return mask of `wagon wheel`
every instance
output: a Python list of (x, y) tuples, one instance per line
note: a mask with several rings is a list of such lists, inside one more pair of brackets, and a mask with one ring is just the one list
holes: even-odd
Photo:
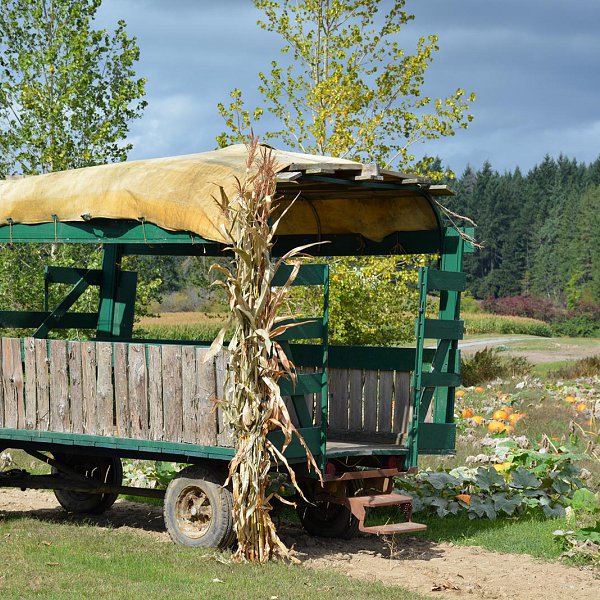
[[(342, 504), (330, 502), (316, 502), (309, 504), (303, 501), (297, 504), (297, 512), (303, 527), (310, 535), (321, 537), (333, 538), (350, 539), (355, 536), (358, 530), (358, 519)], [(356, 490), (355, 482), (349, 480), (347, 493), (353, 495)], [(307, 495), (307, 490), (303, 490), (308, 499), (311, 500), (311, 494)]]
[(231, 492), (222, 486), (223, 478), (214, 469), (195, 465), (182, 470), (170, 483), (166, 491), (164, 503), (164, 518), (166, 527), (173, 541), (182, 545), (196, 547), (207, 547), (225, 549), (233, 543), (234, 535), (232, 511), (233, 499)]
[[(55, 460), (74, 470), (78, 473), (98, 482), (114, 485), (122, 485), (123, 472), (121, 460), (117, 457), (104, 457), (69, 454), (54, 454)], [(84, 514), (101, 514), (111, 507), (119, 496), (115, 493), (97, 493), (79, 492), (67, 490), (54, 490), (54, 494), (61, 505), (68, 512)], [(52, 466), (52, 474), (59, 474), (60, 470)]]

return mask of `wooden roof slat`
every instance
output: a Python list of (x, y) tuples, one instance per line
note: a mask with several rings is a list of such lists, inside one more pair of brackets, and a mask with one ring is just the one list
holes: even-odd
[(277, 182), (292, 182), (296, 180), (302, 176), (302, 172), (298, 171), (285, 171), (277, 174), (276, 177)]

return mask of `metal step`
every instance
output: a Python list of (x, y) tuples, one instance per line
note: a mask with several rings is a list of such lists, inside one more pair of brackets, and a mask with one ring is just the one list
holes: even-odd
[[(427, 529), (426, 525), (412, 522), (412, 498), (404, 495), (393, 493), (377, 495), (349, 497), (344, 499), (346, 505), (359, 522), (358, 527), (361, 532), (384, 535), (392, 535), (396, 533), (405, 533), (422, 531)], [(365, 526), (366, 513), (366, 509), (371, 508), (385, 507), (387, 506), (397, 506), (401, 508), (406, 518), (406, 522), (396, 523), (389, 523), (383, 525), (371, 526)]]
[(392, 535), (398, 533), (408, 533), (424, 531), (428, 528), (426, 525), (410, 521), (409, 522), (395, 523), (373, 526), (359, 526), (359, 528), (362, 532), (380, 535)]
[(385, 494), (367, 496), (361, 496), (351, 497), (347, 499), (350, 504), (354, 504), (362, 506), (366, 508), (372, 508), (397, 505), (412, 504), (412, 498), (404, 495), (393, 493)]

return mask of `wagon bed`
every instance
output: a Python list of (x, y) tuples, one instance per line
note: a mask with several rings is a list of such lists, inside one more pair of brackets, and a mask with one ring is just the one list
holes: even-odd
[[(52, 465), (53, 473), (40, 479), (21, 472), (0, 475), (0, 486), (52, 488), (65, 509), (80, 512), (106, 510), (119, 493), (136, 492), (121, 485), (121, 457), (167, 460), (191, 464), (167, 488), (164, 521), (175, 540), (192, 545), (226, 546), (232, 541), (231, 494), (223, 485), (227, 463), (234, 454), (234, 438), (224, 423), (218, 400), (222, 398), (226, 358), (224, 352), (205, 362), (207, 342), (134, 340), (133, 329), (137, 274), (121, 269), (121, 258), (134, 255), (221, 256), (227, 253), (220, 230), (224, 218), (212, 199), (219, 187), (229, 194), (246, 171), (246, 149), (238, 145), (215, 152), (95, 167), (0, 182), (0, 244), (102, 244), (102, 268), (49, 266), (44, 269), (46, 292), (43, 311), (0, 310), (0, 330), (30, 330), (29, 338), (3, 337), (0, 346), (0, 448), (19, 447)], [(299, 373), (296, 382), (280, 380), (282, 392), (301, 435), (326, 476), (322, 485), (306, 469), (306, 451), (295, 437), (285, 452), (312, 503), (299, 508), (304, 527), (318, 535), (348, 535), (358, 528), (382, 534), (382, 528), (369, 529), (364, 522), (367, 508), (397, 504), (403, 508), (407, 521), (387, 528), (390, 533), (422, 529), (411, 521), (411, 500), (391, 493), (391, 476), (415, 466), (420, 453), (452, 453), (454, 446), (454, 387), (459, 384), (460, 294), (466, 285), (461, 260), (470, 247), (456, 229), (444, 227), (434, 199), (452, 192), (425, 179), (346, 160), (272, 150), (277, 163), (277, 192), (282, 208), (290, 208), (281, 222), (273, 252), (277, 257), (300, 245), (326, 241), (329, 256), (439, 254), (438, 268), (423, 268), (420, 274), (415, 348), (336, 347), (328, 345), (327, 266), (305, 266), (294, 284), (323, 286), (325, 297), (323, 314), (299, 324), (282, 340)], [(191, 538), (184, 533), (195, 518), (196, 508), (210, 496), (222, 527), (215, 530), (205, 518)], [(73, 306), (90, 285), (99, 288), (98, 310), (74, 313)], [(49, 339), (53, 332), (67, 329), (93, 330), (95, 339), (84, 341)], [(49, 306), (48, 288), (56, 283), (71, 287), (57, 306)], [(438, 320), (427, 317), (427, 296), (439, 297)], [(359, 497), (351, 497), (353, 479), (370, 479)], [(283, 435), (273, 431), (271, 441), (282, 448)], [(183, 510), (186, 527), (180, 528), (176, 508)], [(163, 495), (157, 490), (137, 490), (138, 495)], [(187, 512), (180, 507), (187, 494), (192, 498)], [(424, 339), (436, 340), (435, 349), (425, 349)]]

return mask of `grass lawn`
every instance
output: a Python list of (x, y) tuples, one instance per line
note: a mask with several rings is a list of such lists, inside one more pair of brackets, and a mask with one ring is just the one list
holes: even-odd
[(414, 519), (427, 525), (429, 530), (417, 535), (436, 541), (442, 541), (451, 542), (458, 545), (476, 545), (496, 552), (526, 554), (546, 560), (557, 560), (560, 556), (562, 549), (552, 536), (554, 530), (566, 527), (564, 519), (524, 518), (500, 518), (495, 520), (479, 519), (470, 520), (466, 515), (459, 515), (445, 518), (425, 517), (418, 515)]
[(197, 550), (179, 547), (167, 542), (152, 540), (130, 532), (104, 530), (91, 526), (62, 523), (58, 524), (25, 518), (5, 518), (0, 521), (0, 536), (2, 540), (4, 561), (0, 581), (0, 597), (4, 600), (27, 598), (61, 599), (108, 598), (112, 600), (138, 598), (169, 599), (226, 599), (235, 598), (268, 600), (340, 598), (357, 600), (386, 599), (416, 600), (424, 597), (400, 588), (355, 580), (336, 573), (277, 563), (272, 563), (259, 567), (246, 564), (231, 564), (227, 555), (204, 553)]

